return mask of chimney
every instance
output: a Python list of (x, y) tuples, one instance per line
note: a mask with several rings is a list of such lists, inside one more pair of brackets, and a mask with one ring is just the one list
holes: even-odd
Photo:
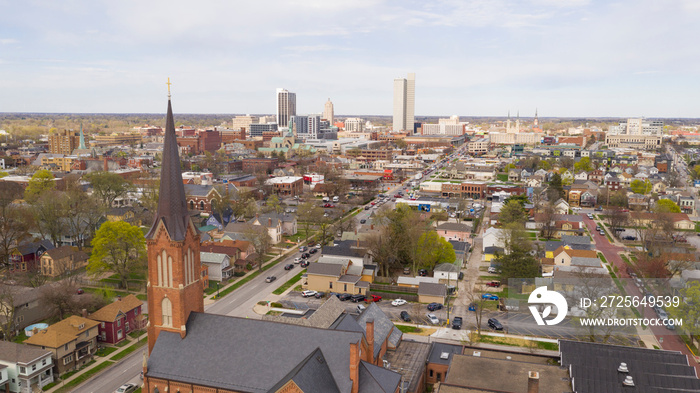
[(106, 173), (108, 170), (108, 158), (109, 157), (105, 156), (103, 158), (103, 164), (104, 168), (103, 168)]
[(528, 374), (528, 384), (527, 393), (538, 393), (539, 391), (539, 373), (534, 371), (529, 371)]
[(272, 226), (272, 219), (270, 218), (268, 218), (268, 226)]
[(350, 365), (349, 363), (350, 378), (352, 382), (351, 393), (359, 393), (359, 361), (360, 363), (359, 355), (359, 343), (350, 343)]
[(366, 322), (366, 337), (368, 345), (368, 353), (366, 361), (370, 363), (374, 364), (374, 318), (368, 318)]
[(87, 318), (88, 316), (88, 314), (87, 309), (82, 309), (81, 312), (81, 314), (83, 318)]

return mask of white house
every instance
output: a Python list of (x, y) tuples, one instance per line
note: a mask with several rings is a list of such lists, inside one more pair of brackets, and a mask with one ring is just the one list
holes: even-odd
[(33, 346), (4, 341), (0, 341), (0, 387), (5, 386), (11, 392), (28, 392), (41, 391), (43, 387), (53, 382), (54, 380), (52, 369), (53, 365), (50, 351), (38, 348)]
[(450, 281), (456, 284), (460, 270), (455, 264), (451, 263), (444, 263), (439, 265), (434, 268), (433, 272), (433, 276), (442, 279)]
[(584, 171), (582, 171), (578, 173), (574, 176), (575, 181), (576, 180), (584, 180), (584, 181), (588, 180), (588, 173)]
[(504, 248), (503, 243), (503, 239), (502, 230), (494, 227), (490, 227), (484, 232), (482, 244), (482, 250), (484, 250), (488, 247), (495, 247)]
[(210, 280), (221, 281), (230, 278), (233, 274), (234, 269), (230, 262), (230, 258), (227, 254), (207, 252), (200, 252), (200, 261), (208, 267), (209, 276)]

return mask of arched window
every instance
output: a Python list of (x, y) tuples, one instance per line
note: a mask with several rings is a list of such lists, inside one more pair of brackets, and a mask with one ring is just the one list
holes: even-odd
[(189, 253), (185, 253), (184, 258), (184, 263), (185, 281), (185, 285), (188, 285), (190, 282), (189, 260), (188, 262)]
[(168, 278), (167, 276), (168, 282), (168, 286), (172, 288), (173, 286), (173, 268), (172, 257), (168, 256)]
[(162, 279), (160, 285), (163, 286), (168, 286), (168, 277), (169, 275), (167, 262), (168, 258), (165, 249), (164, 251), (163, 249), (161, 258), (162, 272)]
[(190, 210), (194, 210), (194, 201), (192, 200), (189, 201), (189, 206)]
[(172, 305), (171, 301), (167, 298), (164, 298), (162, 302), (162, 326), (172, 327)]
[(200, 201), (199, 206), (200, 204), (200, 210), (204, 210), (205, 206), (204, 201)]
[(157, 258), (157, 266), (158, 282), (158, 286), (162, 286), (163, 284), (163, 280), (162, 263), (162, 259), (160, 255), (158, 255)]

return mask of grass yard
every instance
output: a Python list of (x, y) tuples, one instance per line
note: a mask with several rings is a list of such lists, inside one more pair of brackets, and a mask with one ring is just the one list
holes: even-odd
[(280, 295), (299, 281), (300, 281), (302, 277), (306, 270), (304, 268), (304, 270), (296, 275), (290, 279), (284, 284), (275, 290), (274, 289), (273, 294), (278, 295)]
[(558, 344), (546, 342), (529, 340), (510, 338), (495, 337), (484, 335), (478, 337), (478, 342), (501, 345), (522, 347), (539, 349), (555, 351), (558, 351)]
[(497, 174), (497, 180), (505, 182), (509, 181), (508, 180), (508, 174)]
[(117, 351), (118, 348), (114, 347), (102, 347), (104, 348), (100, 348), (96, 353), (96, 356), (105, 357), (111, 354), (116, 351)]
[(500, 297), (505, 298), (509, 298), (522, 299), (526, 300), (529, 298), (529, 294), (520, 294), (514, 291), (512, 292), (514, 293), (510, 293), (510, 288), (503, 288), (503, 289), (499, 295)]
[(422, 329), (418, 327), (414, 326), (404, 325), (399, 325), (397, 324), (395, 325), (401, 332), (406, 333), (421, 333)]
[(79, 385), (89, 379), (94, 375), (107, 368), (113, 365), (116, 362), (110, 361), (106, 361), (100, 364), (77, 377), (60, 388), (55, 391), (58, 392), (68, 392), (72, 391), (74, 387)]
[(137, 342), (120, 352), (114, 355), (111, 359), (116, 361), (120, 360), (129, 354), (133, 352), (147, 343), (147, 340), (143, 340), (138, 342)]

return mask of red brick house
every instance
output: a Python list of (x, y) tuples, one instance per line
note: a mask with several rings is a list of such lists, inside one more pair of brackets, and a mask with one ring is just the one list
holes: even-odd
[(131, 294), (123, 298), (120, 298), (116, 301), (106, 306), (91, 314), (88, 318), (100, 322), (98, 337), (99, 341), (111, 344), (115, 344), (124, 340), (129, 332), (140, 329), (146, 326), (146, 320), (142, 314), (141, 309), (143, 302)]

